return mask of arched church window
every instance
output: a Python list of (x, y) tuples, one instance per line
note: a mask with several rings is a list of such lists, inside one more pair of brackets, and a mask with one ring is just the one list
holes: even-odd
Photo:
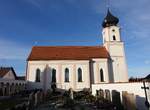
[(40, 82), (40, 73), (41, 73), (40, 69), (37, 69), (36, 72), (36, 82)]
[(69, 82), (69, 69), (67, 67), (65, 70), (65, 82)]
[(52, 82), (54, 82), (55, 84), (56, 80), (56, 69), (52, 69)]
[(113, 36), (113, 40), (116, 40), (116, 38), (114, 34)]
[(103, 69), (100, 69), (100, 81), (103, 82), (104, 82), (104, 78)]
[(82, 82), (82, 69), (80, 68), (78, 68), (78, 82)]

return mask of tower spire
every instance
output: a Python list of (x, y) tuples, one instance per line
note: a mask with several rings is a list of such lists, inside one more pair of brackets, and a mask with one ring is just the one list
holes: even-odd
[(108, 3), (106, 3), (106, 7), (109, 11), (110, 5), (110, 0), (105, 1)]
[(119, 20), (117, 17), (116, 17), (111, 13), (109, 8), (108, 8), (106, 17), (104, 19), (102, 24), (103, 28), (111, 26), (116, 26), (118, 24)]

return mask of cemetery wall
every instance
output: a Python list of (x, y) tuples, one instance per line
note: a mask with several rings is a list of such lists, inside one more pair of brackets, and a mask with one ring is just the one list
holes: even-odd
[[(102, 89), (103, 91), (108, 90), (110, 91), (111, 97), (111, 101), (112, 99), (112, 91), (114, 91), (114, 90), (120, 93), (120, 96), (122, 102), (122, 93), (125, 92), (129, 93), (130, 94), (134, 94), (135, 100), (136, 106), (138, 109), (139, 110), (147, 110), (146, 106), (145, 105), (145, 94), (144, 89), (141, 89), (142, 86), (143, 88), (143, 83), (141, 82), (136, 82), (134, 83), (112, 83), (96, 84), (92, 84), (92, 94), (95, 95), (96, 95), (96, 91)], [(149, 91), (148, 89), (147, 92), (148, 100), (150, 103), (150, 90)], [(146, 87), (149, 87), (149, 90), (150, 88), (150, 82), (146, 82)]]
[(0, 96), (8, 96), (13, 95), (17, 93), (26, 89), (26, 81), (18, 80), (4, 79), (0, 79)]
[(27, 82), (26, 85), (27, 90), (42, 89), (43, 89), (43, 84), (36, 82), (38, 83), (34, 82)]

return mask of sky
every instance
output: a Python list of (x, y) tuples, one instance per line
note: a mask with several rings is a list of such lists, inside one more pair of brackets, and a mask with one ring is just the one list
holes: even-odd
[[(19, 75), (25, 75), (26, 67), (26, 60), (33, 46), (46, 46), (69, 45), (80, 45), (87, 46), (102, 45), (102, 36), (101, 34), (102, 30), (102, 26), (101, 26), (103, 19), (106, 15), (107, 9), (107, 0), (0, 0), (0, 66), (13, 66), (18, 76)], [(125, 43), (125, 47), (128, 69), (129, 77), (133, 76), (136, 77), (143, 77), (150, 73), (150, 14), (150, 10), (149, 3), (150, 5), (150, 0), (110, 0), (110, 9), (113, 14), (118, 17), (120, 21), (119, 26), (121, 27), (121, 31), (122, 39)], [(75, 42), (66, 42), (70, 40), (71, 41), (77, 41)], [(84, 40), (88, 42), (78, 42)], [(61, 41), (67, 41), (65, 42), (59, 42)]]

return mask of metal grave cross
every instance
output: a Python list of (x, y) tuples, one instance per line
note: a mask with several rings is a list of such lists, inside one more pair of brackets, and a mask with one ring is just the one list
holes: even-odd
[(145, 102), (146, 107), (148, 107), (149, 109), (150, 105), (148, 101), (147, 95), (147, 91), (145, 91), (149, 89), (149, 87), (146, 87), (145, 81), (143, 81), (143, 85), (145, 86), (141, 87), (141, 89), (144, 89), (146, 101)]

